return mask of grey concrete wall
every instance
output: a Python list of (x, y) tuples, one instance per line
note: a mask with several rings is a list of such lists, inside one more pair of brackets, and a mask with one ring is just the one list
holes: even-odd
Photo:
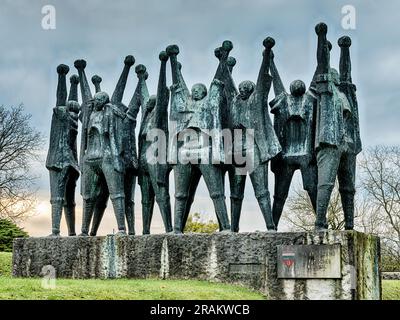
[[(260, 291), (270, 299), (381, 299), (380, 262), (380, 243), (378, 237), (351, 231), (330, 231), (318, 233), (269, 233), (205, 234), (130, 236), (82, 237), (54, 238), (38, 238), (16, 239), (14, 243), (13, 264), (13, 275), (19, 277), (29, 277), (40, 276), (42, 267), (50, 264), (56, 269), (57, 277), (72, 278), (113, 278), (117, 277), (140, 278), (155, 277), (173, 279), (198, 279), (241, 284)], [(277, 245), (308, 245), (310, 244), (326, 245), (333, 244), (341, 244), (340, 258), (341, 279), (277, 279)]]

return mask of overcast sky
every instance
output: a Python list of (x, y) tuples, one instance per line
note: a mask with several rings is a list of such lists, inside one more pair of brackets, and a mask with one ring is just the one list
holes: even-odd
[[(169, 44), (176, 43), (181, 47), (179, 59), (182, 63), (184, 76), (188, 86), (201, 81), (208, 86), (218, 65), (212, 51), (226, 38), (234, 43), (233, 55), (238, 61), (233, 73), (236, 84), (247, 79), (255, 81), (261, 59), (262, 41), (267, 35), (276, 38), (275, 60), (286, 88), (293, 79), (301, 79), (309, 83), (315, 68), (316, 37), (313, 26), (320, 21), (326, 22), (329, 28), (328, 37), (334, 45), (331, 56), (333, 66), (338, 66), (338, 55), (337, 38), (346, 34), (352, 37), (353, 82), (357, 84), (363, 147), (376, 144), (398, 144), (400, 133), (400, 89), (400, 28), (396, 27), (400, 17), (400, 2), (396, 0), (382, 1), (363, 0), (331, 1), (237, 0), (215, 1), (208, 0), (122, 1), (75, 0), (65, 1), (0, 0), (0, 36), (1, 42), (0, 73), (0, 104), (8, 106), (24, 103), (27, 112), (31, 113), (33, 123), (48, 139), (52, 110), (54, 106), (57, 81), (56, 66), (63, 62), (71, 67), (70, 75), (75, 72), (73, 61), (81, 57), (88, 61), (87, 73), (90, 78), (95, 72), (103, 78), (102, 88), (111, 95), (122, 69), (124, 56), (133, 53), (137, 62), (146, 65), (150, 74), (148, 84), (151, 93), (155, 93), (159, 66), (158, 53)], [(44, 161), (47, 150), (47, 143), (43, 147), (42, 162), (35, 164), (34, 170), (40, 177), (37, 183), (39, 200), (38, 213), (23, 225), (33, 235), (47, 235), (50, 231), (49, 192), (48, 173), (44, 166)], [(264, 228), (264, 224), (248, 180), (240, 230), (250, 231)], [(192, 212), (197, 211), (210, 218), (214, 218), (212, 203), (202, 182)], [(46, 30), (42, 28), (42, 7), (49, 4), (56, 8), (56, 30)], [(342, 28), (342, 7), (349, 4), (356, 8), (356, 30), (346, 30)], [(109, 210), (99, 233), (104, 234), (110, 233), (115, 226), (113, 214)], [(123, 100), (128, 103), (136, 84), (136, 77), (132, 71)], [(137, 233), (141, 232), (140, 192), (137, 185), (136, 208)], [(158, 210), (156, 210), (152, 232), (162, 232), (162, 225)], [(80, 200), (78, 188), (77, 192), (78, 208), (77, 229), (80, 229)], [(168, 83), (172, 81), (168, 72)]]

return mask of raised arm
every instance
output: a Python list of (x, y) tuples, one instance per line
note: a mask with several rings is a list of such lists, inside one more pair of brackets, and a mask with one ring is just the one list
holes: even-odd
[(160, 71), (156, 99), (156, 118), (157, 128), (165, 130), (169, 129), (168, 128), (168, 112), (169, 94), (169, 90), (166, 83), (166, 66), (168, 59), (167, 52), (163, 51), (159, 53), (159, 58), (161, 62), (160, 67)]
[(234, 57), (230, 56), (229, 56), (227, 60), (227, 62), (228, 68), (230, 73), (232, 74), (233, 70), (233, 68), (236, 64), (236, 59)]
[(329, 73), (330, 65), (330, 58), (329, 45), (326, 37), (327, 33), (327, 25), (324, 23), (320, 23), (315, 26), (315, 31), (318, 37), (317, 54), (317, 66), (316, 75), (323, 74), (327, 74)]
[(160, 71), (156, 99), (156, 105), (158, 105), (163, 106), (168, 105), (169, 97), (169, 93), (168, 88), (166, 82), (166, 64), (168, 60), (168, 56), (166, 52), (162, 51), (159, 55), (159, 58), (161, 62), (160, 67)]
[(66, 76), (69, 71), (69, 67), (68, 66), (64, 64), (60, 64), (57, 68), (58, 78), (57, 90), (56, 95), (56, 106), (66, 106), (67, 97)]
[[(236, 60), (229, 57), (229, 52), (233, 49), (233, 45), (231, 41), (225, 40), (221, 47), (217, 48), (214, 52), (215, 56), (219, 59), (219, 63), (214, 79), (220, 80), (224, 83), (225, 91), (229, 104), (238, 93), (238, 90), (237, 90), (231, 74), (231, 70), (236, 63)], [(228, 62), (230, 60), (231, 68), (230, 70)]]
[(182, 74), (181, 71), (181, 67), (182, 67), (178, 61), (177, 60), (177, 56), (179, 53), (179, 47), (176, 45), (171, 45), (166, 48), (166, 52), (169, 57), (171, 65), (171, 70), (173, 85), (179, 87), (179, 88), (184, 90), (184, 94), (189, 97), (190, 93), (187, 87)]
[[(314, 73), (310, 86), (312, 88), (314, 87), (315, 89), (316, 83), (316, 79), (318, 72), (318, 67), (317, 67)], [(332, 45), (330, 41), (328, 39), (327, 42), (329, 53), (330, 55), (330, 51), (332, 50)]]
[(85, 72), (86, 64), (87, 66), (86, 61), (81, 59), (82, 60), (77, 60), (73, 63), (78, 72), (80, 85), (82, 98), (82, 103), (85, 104), (89, 102), (92, 98), (92, 96), (87, 78)]
[(92, 82), (95, 88), (95, 91), (96, 93), (101, 91), (100, 83), (102, 82), (102, 78), (100, 76), (96, 75), (94, 75), (91, 79)]
[(140, 106), (145, 106), (149, 98), (149, 95), (146, 83), (146, 80), (148, 76), (145, 65), (140, 64), (135, 67), (135, 72), (138, 78), (138, 82), (134, 93), (128, 106), (128, 116), (132, 119), (136, 121), (136, 118), (140, 108)]
[(172, 81), (175, 86), (176, 83), (176, 85), (180, 84), (180, 74), (178, 65), (177, 56), (179, 53), (179, 47), (176, 45), (170, 45), (166, 48), (166, 52), (170, 58), (171, 67)]
[(270, 57), (272, 48), (275, 44), (275, 40), (271, 37), (267, 37), (263, 42), (264, 49), (263, 53), (263, 57), (257, 81), (255, 90), (256, 94), (261, 96), (262, 100), (267, 103), (267, 97), (270, 89), (271, 81), (272, 77), (268, 74), (270, 67), (270, 63), (271, 59)]
[(111, 103), (114, 104), (118, 104), (122, 102), (123, 95), (125, 90), (126, 84), (130, 69), (134, 64), (135, 62), (135, 58), (131, 55), (129, 55), (125, 57), (124, 63), (124, 67), (122, 72), (115, 89), (111, 98)]
[(75, 74), (70, 77), (70, 89), (68, 99), (68, 101), (74, 101), (78, 102), (78, 91), (79, 77)]
[(273, 79), (273, 85), (275, 96), (279, 96), (281, 93), (286, 92), (285, 88), (281, 79), (278, 71), (274, 62), (274, 54), (272, 50), (271, 52), (270, 71), (271, 75)]
[(179, 77), (180, 84), (186, 94), (189, 95), (190, 93), (190, 92), (184, 80), (182, 73), (182, 65), (178, 60), (177, 65), (178, 63)]
[(340, 82), (343, 83), (352, 83), (351, 70), (351, 66), (350, 51), (351, 41), (350, 37), (346, 36), (344, 36), (340, 38), (339, 37), (338, 44), (341, 50), (340, 57), (339, 67), (340, 75)]

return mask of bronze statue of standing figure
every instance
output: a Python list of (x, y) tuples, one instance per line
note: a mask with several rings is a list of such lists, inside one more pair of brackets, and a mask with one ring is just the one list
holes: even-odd
[(46, 163), (46, 167), (49, 171), (50, 177), (50, 185), (52, 212), (52, 236), (60, 236), (60, 224), (63, 207), (68, 229), (68, 236), (75, 236), (75, 194), (76, 182), (79, 176), (76, 139), (78, 131), (78, 118), (79, 108), (77, 92), (77, 86), (79, 82), (79, 78), (75, 75), (71, 76), (70, 80), (71, 84), (70, 93), (67, 101), (66, 75), (69, 71), (69, 66), (61, 64), (57, 67), (58, 79), (56, 108), (54, 108), (52, 117), (49, 148)]

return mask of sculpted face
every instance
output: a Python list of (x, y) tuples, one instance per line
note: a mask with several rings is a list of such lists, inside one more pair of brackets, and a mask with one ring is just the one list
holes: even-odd
[(295, 96), (300, 96), (304, 94), (306, 90), (306, 88), (304, 82), (300, 80), (294, 80), (290, 85), (290, 90), (292, 95)]
[(156, 102), (156, 95), (151, 95), (146, 105), (146, 109), (149, 113), (150, 112), (154, 109)]
[(249, 81), (244, 81), (239, 84), (239, 95), (242, 100), (247, 100), (252, 93), (253, 93), (255, 86), (255, 85), (253, 82)]
[(191, 94), (192, 98), (196, 101), (203, 99), (207, 94), (207, 89), (204, 84), (196, 84), (192, 86)]
[(95, 94), (93, 100), (93, 105), (95, 109), (95, 110), (99, 111), (102, 110), (105, 104), (109, 103), (109, 97), (107, 93), (103, 92), (99, 92)]

